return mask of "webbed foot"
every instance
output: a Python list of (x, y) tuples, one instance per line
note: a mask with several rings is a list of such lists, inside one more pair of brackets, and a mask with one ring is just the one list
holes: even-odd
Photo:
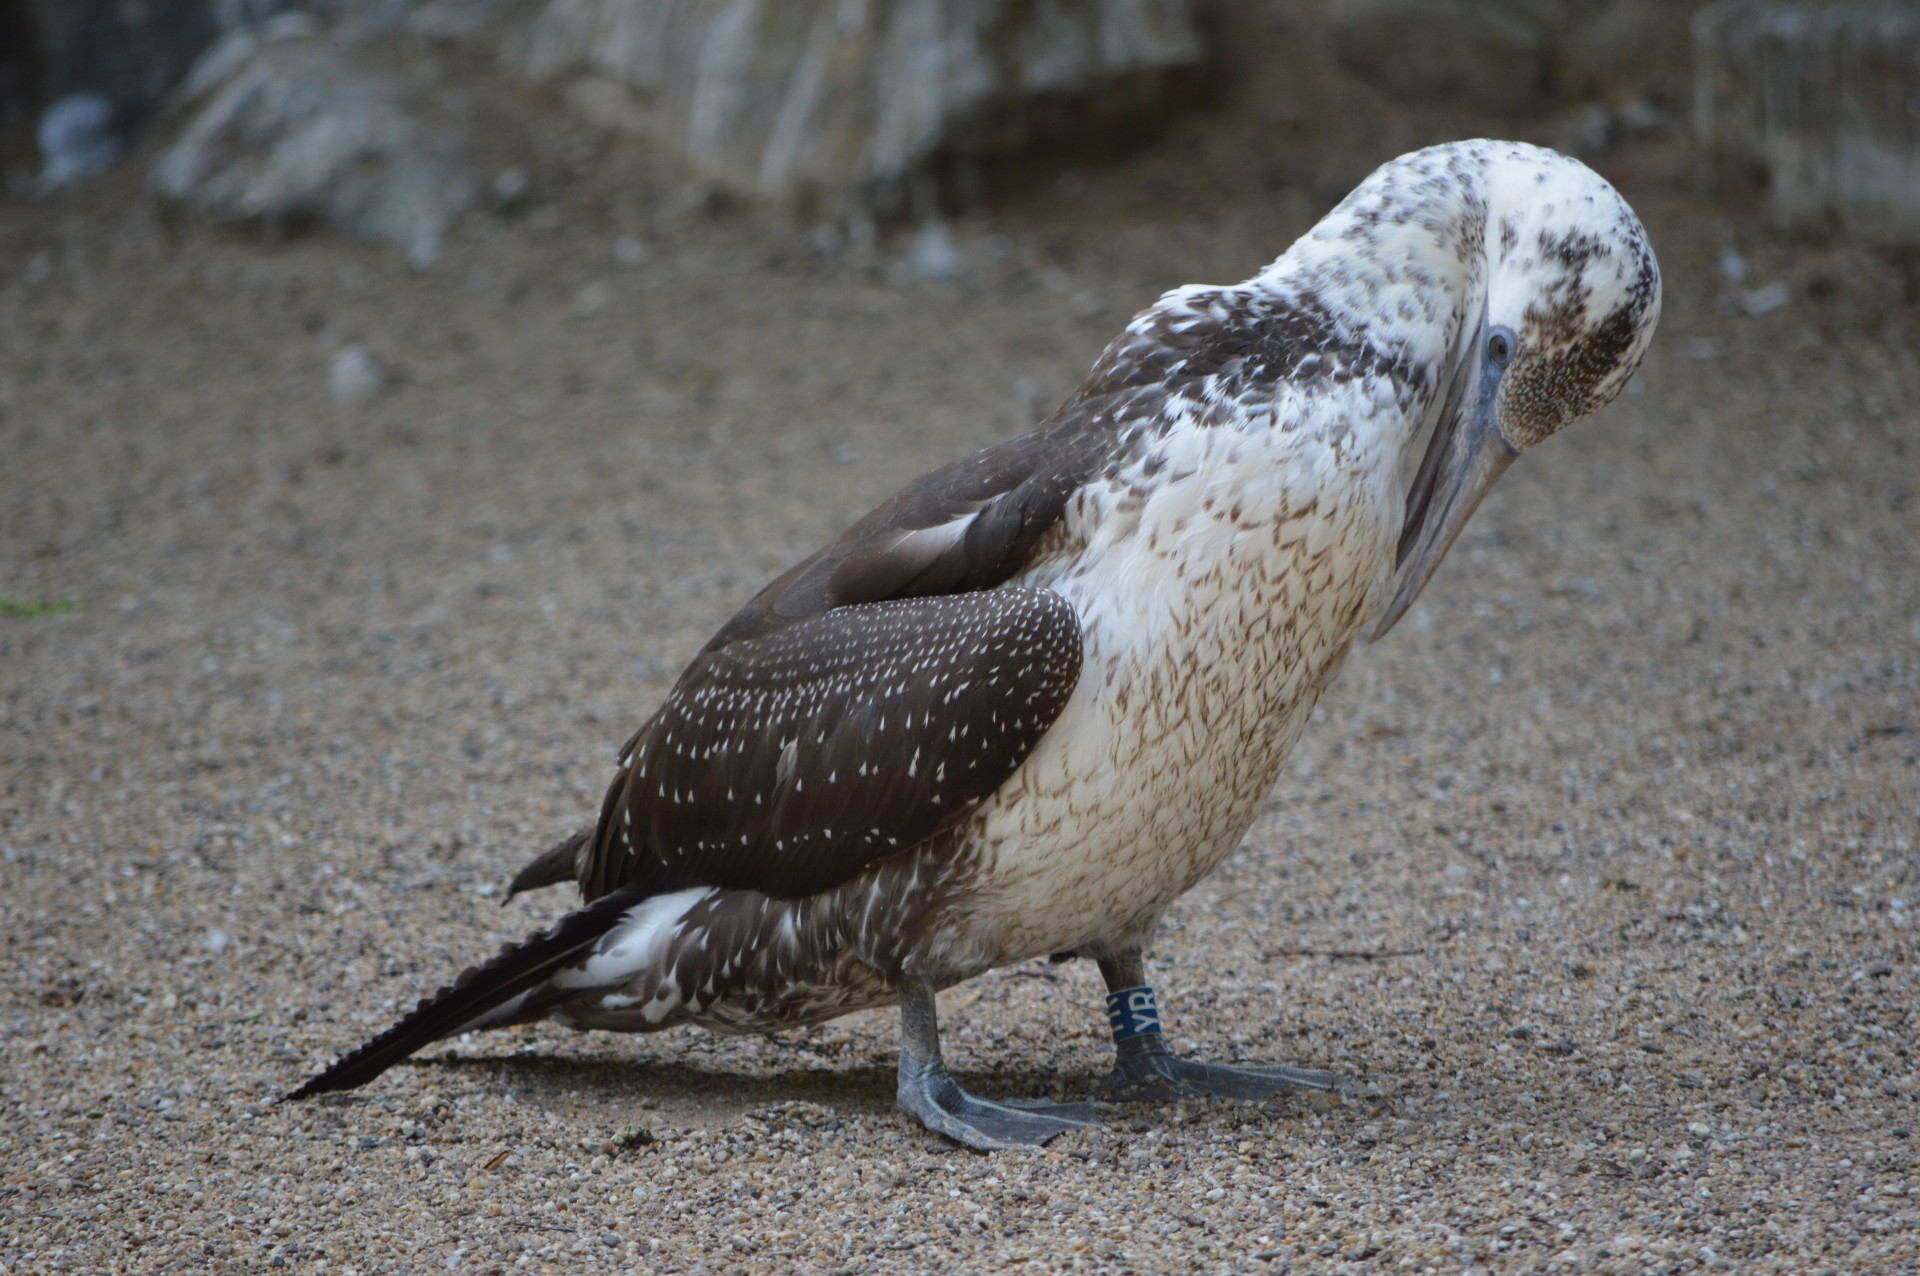
[(1256, 1102), (1290, 1091), (1319, 1091), (1354, 1097), (1365, 1092), (1359, 1084), (1330, 1072), (1286, 1066), (1252, 1066), (1213, 1064), (1180, 1058), (1156, 1035), (1131, 1038), (1118, 1043), (1115, 1066), (1098, 1090), (1102, 1098), (1115, 1102), (1163, 1102), (1185, 1097), (1207, 1097)]
[(975, 1149), (990, 1150), (1021, 1146), (1039, 1146), (1066, 1131), (1095, 1124), (1112, 1111), (1108, 1105), (1095, 1103), (997, 1102), (970, 1095), (946, 1069), (939, 1050), (934, 988), (929, 984), (911, 984), (901, 989), (902, 1042), (898, 1073), (897, 1099), (899, 1106), (931, 1130)]
[(1097, 1123), (1111, 1109), (1100, 1103), (1004, 1103), (980, 1098), (967, 1092), (947, 1070), (940, 1058), (922, 1059), (903, 1053), (899, 1067), (898, 1104), (927, 1128), (970, 1147), (983, 1150), (1042, 1145), (1063, 1132)]
[(1100, 959), (1099, 966), (1108, 987), (1108, 1015), (1116, 1046), (1116, 1065), (1099, 1089), (1101, 1097), (1118, 1102), (1156, 1102), (1188, 1097), (1209, 1097), (1245, 1101), (1261, 1101), (1289, 1091), (1314, 1091), (1356, 1097), (1368, 1093), (1364, 1086), (1332, 1073), (1288, 1066), (1251, 1066), (1212, 1064), (1179, 1058), (1165, 1045), (1155, 991), (1145, 983), (1144, 959), (1137, 949)]

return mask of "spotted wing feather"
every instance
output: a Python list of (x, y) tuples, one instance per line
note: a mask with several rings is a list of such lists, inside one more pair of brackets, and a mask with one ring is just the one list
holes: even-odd
[(776, 897), (798, 898), (837, 886), (877, 861), (918, 844), (953, 823), (1005, 781), (1057, 717), (1079, 679), (1081, 639), (1077, 618), (1063, 597), (1040, 589), (1005, 588), (848, 606), (701, 654), (683, 676), (666, 704), (634, 741), (607, 798), (585, 889), (590, 897), (626, 884), (659, 891), (698, 886), (754, 889)]
[[(721, 629), (683, 675), (669, 704), (630, 743), (580, 867), (581, 890), (589, 900), (622, 885), (740, 887), (793, 897), (835, 886), (877, 859), (931, 837), (1007, 779), (1058, 712), (1078, 675), (1078, 623), (1062, 599), (1004, 586), (1031, 563), (1083, 484), (1119, 469), (1176, 416), (1248, 394), (1257, 399), (1328, 340), (1324, 323), (1311, 311), (1281, 316), (1240, 314), (1203, 289), (1149, 311), (1110, 345), (1078, 392), (1032, 434), (1005, 441), (923, 475), (765, 588)], [(939, 673), (941, 660), (972, 661), (969, 674)], [(1279, 329), (1263, 343), (1250, 335)]]

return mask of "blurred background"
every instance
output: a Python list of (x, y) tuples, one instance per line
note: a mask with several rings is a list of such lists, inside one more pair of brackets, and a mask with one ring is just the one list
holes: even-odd
[[(1262, 189), (1325, 200), (1390, 153), (1488, 121), (1594, 160), (1647, 137), (1687, 137), (1703, 192), (1763, 191), (1771, 224), (1911, 247), (1920, 203), (1913, 166), (1915, 10), (1901, 0), (1266, 0), (982, 0), (968, 5), (922, 0), (311, 0), (5, 0), (0, 5), (0, 149), (11, 195), (27, 200), (120, 167), (140, 171), (156, 204), (203, 221), (290, 230), (312, 224), (397, 246), (424, 268), (463, 216), (517, 212), (549, 203), (583, 170), (612, 175), (638, 167), (630, 138), (678, 166), (682, 202), (736, 197), (780, 205), (830, 239), (869, 239), (875, 220), (923, 222), (1040, 186), (1066, 168), (1141, 151), (1178, 120), (1252, 117), (1260, 137), (1243, 159)], [(913, 261), (926, 274), (959, 267), (937, 230)]]

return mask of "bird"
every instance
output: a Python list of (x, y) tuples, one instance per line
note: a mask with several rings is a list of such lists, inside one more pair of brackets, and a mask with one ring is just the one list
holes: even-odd
[[(727, 1032), (774, 1032), (877, 1006), (899, 1007), (898, 1106), (928, 1129), (974, 1149), (1032, 1146), (1109, 1117), (1115, 1103), (1205, 1095), (1253, 1102), (1297, 1089), (1353, 1092), (1351, 1080), (1307, 1067), (1200, 1062), (1173, 1050), (1144, 959), (1163, 913), (1239, 846), (1316, 705), (1359, 640), (1382, 638), (1410, 608), (1483, 498), (1519, 455), (1611, 402), (1641, 363), (1660, 315), (1661, 275), (1644, 227), (1615, 188), (1577, 160), (1528, 144), (1473, 139), (1421, 149), (1384, 163), (1272, 263), (1239, 285), (1190, 285), (1167, 291), (1104, 349), (1079, 388), (1033, 430), (926, 473), (765, 586), (695, 654), (657, 711), (622, 747), (598, 819), (521, 870), (512, 892), (576, 880), (583, 906), (455, 978), (393, 1026), (300, 1086), (289, 1099), (360, 1086), (430, 1042), (469, 1031), (549, 1019), (574, 1028), (648, 1033), (687, 1023)], [(1115, 1064), (1087, 1102), (1000, 1101), (965, 1090), (940, 1054), (936, 995), (987, 970), (1044, 957), (1092, 959), (1105, 982)]]

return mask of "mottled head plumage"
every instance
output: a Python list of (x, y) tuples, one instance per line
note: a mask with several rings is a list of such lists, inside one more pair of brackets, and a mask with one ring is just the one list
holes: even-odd
[[(1661, 297), (1660, 274), (1644, 228), (1618, 192), (1585, 165), (1556, 152), (1522, 143), (1476, 140), (1441, 145), (1401, 156), (1378, 169), (1250, 285), (1308, 301), (1330, 314), (1337, 329), (1378, 349), (1420, 357), (1434, 386), (1479, 354), (1495, 328), (1510, 340), (1497, 407), (1502, 436), (1518, 452), (1611, 402), (1639, 365), (1657, 320)], [(1439, 323), (1448, 331), (1448, 351), (1424, 349), (1421, 337)]]
[(1406, 436), (1413, 473), (1399, 553), (1399, 581), (1375, 628), (1375, 637), (1387, 631), (1416, 597), (1480, 501), (1518, 454), (1602, 407), (1620, 392), (1642, 359), (1657, 321), (1661, 292), (1658, 268), (1642, 224), (1610, 185), (1579, 162), (1549, 150), (1519, 143), (1478, 140), (1443, 145), (1401, 156), (1378, 169), (1249, 286), (1322, 310), (1347, 345), (1383, 351), (1401, 366), (1424, 428)]
[(1505, 327), (1517, 337), (1496, 407), (1503, 436), (1520, 451), (1606, 405), (1619, 393), (1639, 364), (1651, 340), (1661, 304), (1661, 276), (1645, 231), (1634, 212), (1610, 185), (1577, 160), (1538, 148), (1515, 145), (1495, 151), (1487, 163), (1488, 214), (1486, 328)]

